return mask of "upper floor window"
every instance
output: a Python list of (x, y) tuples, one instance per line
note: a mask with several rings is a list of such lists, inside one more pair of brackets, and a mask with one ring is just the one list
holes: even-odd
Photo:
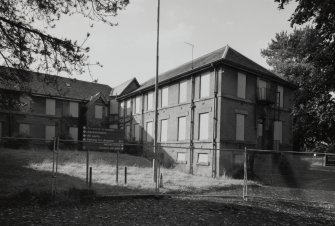
[(122, 118), (123, 117), (124, 111), (124, 104), (123, 100), (120, 104), (120, 109), (119, 114)]
[(153, 110), (154, 98), (154, 92), (151, 92), (147, 94), (147, 110)]
[(79, 113), (78, 111), (79, 107), (79, 106), (78, 102), (70, 102), (69, 107), (69, 115), (73, 117), (78, 117)]
[(259, 100), (266, 100), (267, 98), (267, 82), (263, 80), (259, 79), (258, 82), (258, 96)]
[(179, 103), (182, 103), (187, 101), (187, 81), (182, 81), (184, 82), (180, 82), (179, 85)]
[(102, 119), (103, 115), (103, 106), (97, 105), (95, 105), (95, 118), (98, 119)]
[(135, 124), (133, 128), (133, 138), (136, 140), (134, 141), (139, 141), (140, 139), (140, 128), (139, 124)]
[(46, 99), (46, 114), (49, 115), (55, 115), (55, 107), (56, 103), (55, 99)]
[(210, 93), (210, 74), (209, 72), (200, 76), (200, 98), (208, 97)]
[(244, 99), (245, 99), (246, 91), (246, 75), (242, 73), (238, 72), (237, 90), (237, 97)]
[(168, 87), (164, 87), (161, 92), (162, 93), (161, 98), (161, 107), (169, 106), (168, 105), (168, 94), (169, 96), (168, 91)]
[(135, 102), (135, 113), (137, 114), (141, 113), (141, 96), (137, 96), (139, 97), (136, 97)]
[(277, 86), (277, 102), (276, 100), (277, 106), (279, 106), (281, 108), (283, 108), (284, 99), (283, 101), (284, 95), (284, 90), (282, 86)]
[(130, 99), (126, 101), (126, 115), (130, 115), (131, 113), (131, 99)]

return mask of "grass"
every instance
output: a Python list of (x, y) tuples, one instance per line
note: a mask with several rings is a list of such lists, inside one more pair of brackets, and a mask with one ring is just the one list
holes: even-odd
[[(93, 172), (92, 180), (94, 189), (98, 194), (143, 193), (152, 192), (154, 189), (152, 165), (151, 161), (144, 158), (123, 154), (119, 154), (119, 184), (116, 183), (116, 153), (90, 152), (90, 166)], [(5, 185), (0, 187), (0, 195), (9, 195), (27, 189), (34, 191), (51, 190), (51, 185), (52, 181), (51, 176), (53, 161), (53, 152), (46, 150), (18, 150), (2, 149), (0, 152), (0, 159), (6, 160), (0, 166), (0, 184)], [(226, 177), (222, 177), (216, 179), (208, 177), (191, 175), (172, 169), (161, 168), (161, 172), (163, 176), (163, 185), (162, 192), (200, 192), (232, 187), (242, 186), (243, 180), (237, 180)], [(74, 187), (79, 189), (87, 187), (85, 182), (86, 178), (86, 152), (76, 151), (60, 151), (58, 157), (58, 165), (57, 186), (58, 190), (67, 190)], [(124, 184), (124, 170), (127, 166), (127, 184)]]

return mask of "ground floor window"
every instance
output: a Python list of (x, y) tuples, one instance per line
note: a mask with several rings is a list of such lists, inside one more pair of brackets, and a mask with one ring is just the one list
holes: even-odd
[(208, 153), (198, 153), (198, 164), (201, 164), (208, 165), (209, 163)]
[(46, 140), (50, 140), (54, 139), (55, 135), (55, 133), (56, 127), (53, 125), (47, 125), (45, 128), (45, 138)]
[(186, 153), (184, 152), (178, 152), (177, 155), (177, 162), (180, 163), (186, 163)]
[(26, 124), (22, 123), (23, 124), (19, 124), (19, 133), (22, 134), (26, 135), (30, 135), (30, 124)]

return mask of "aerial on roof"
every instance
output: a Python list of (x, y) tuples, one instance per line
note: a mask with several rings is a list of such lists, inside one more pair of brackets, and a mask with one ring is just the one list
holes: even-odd
[[(227, 45), (227, 46), (221, 48), (193, 60), (161, 74), (158, 79), (158, 83), (163, 83), (166, 81), (180, 77), (187, 73), (201, 68), (205, 66), (208, 66), (216, 62), (221, 61), (236, 67), (251, 71), (255, 73), (261, 74), (268, 77), (269, 79), (273, 79), (283, 83), (289, 84), (287, 81), (261, 66), (243, 55)], [(142, 84), (139, 88), (132, 92), (133, 94), (141, 91), (147, 89), (153, 88), (155, 83), (155, 78), (152, 78)]]
[[(89, 101), (91, 97), (95, 95), (100, 92), (105, 98), (108, 98), (111, 92), (112, 88), (107, 85), (83, 81), (75, 79), (57, 76), (53, 75), (43, 74), (35, 72), (18, 70), (11, 68), (4, 67), (0, 67), (0, 78), (3, 77), (9, 73), (17, 73), (17, 78), (22, 78), (21, 82), (25, 83), (24, 86), (29, 88), (27, 91), (33, 94), (58, 97), (81, 100), (85, 100)], [(11, 81), (7, 83), (0, 83), (0, 89), (12, 90), (19, 91), (23, 91), (19, 80)]]

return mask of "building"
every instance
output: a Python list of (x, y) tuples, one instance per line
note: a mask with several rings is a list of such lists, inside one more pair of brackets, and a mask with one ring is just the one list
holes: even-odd
[[(197, 174), (217, 176), (229, 173), (232, 164), (242, 158), (240, 153), (218, 151), (221, 149), (236, 149), (244, 147), (277, 150), (292, 150), (292, 124), (290, 113), (295, 86), (252, 61), (227, 45), (224, 47), (164, 73), (159, 76), (158, 133), (158, 141), (161, 146), (162, 153), (160, 157), (163, 163), (167, 165), (173, 165), (187, 172)], [(119, 96), (119, 128), (124, 129), (127, 140), (143, 146), (143, 154), (152, 158), (152, 147), (154, 127), (154, 89), (155, 79), (153, 78), (144, 83), (134, 91)]]
[(53, 139), (53, 137), (58, 136), (64, 139), (82, 140), (83, 136), (83, 127), (113, 128), (117, 127), (118, 123), (116, 116), (118, 116), (118, 106), (112, 103), (114, 98), (113, 93), (115, 89), (122, 93), (128, 87), (117, 87), (114, 89), (107, 85), (83, 81), (75, 79), (43, 74), (29, 71), (16, 70), (12, 68), (0, 67), (0, 76), (8, 75), (8, 73), (19, 73), (17, 77), (22, 77), (23, 85), (16, 81), (11, 81), (7, 83), (1, 83), (0, 88), (1, 94), (9, 96), (11, 100), (16, 101), (18, 107), (10, 108), (0, 104), (0, 137), (9, 137), (24, 136), (49, 140)]

